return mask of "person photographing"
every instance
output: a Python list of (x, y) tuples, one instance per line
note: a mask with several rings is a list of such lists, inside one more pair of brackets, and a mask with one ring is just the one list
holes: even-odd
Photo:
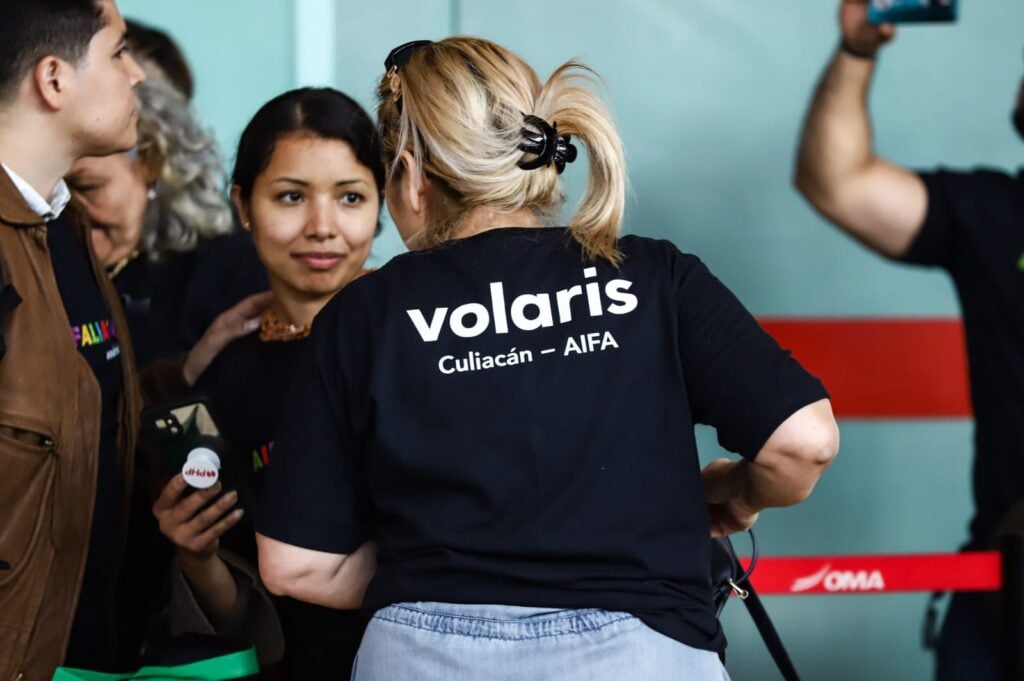
[[(1024, 331), (1024, 286), (1021, 279), (1021, 255), (1024, 251), (1024, 175), (991, 170), (955, 171), (943, 170), (913, 171), (886, 160), (874, 150), (867, 100), (883, 48), (897, 37), (895, 25), (871, 25), (867, 0), (845, 0), (839, 4), (840, 44), (820, 81), (805, 122), (795, 170), (795, 186), (824, 217), (876, 253), (899, 262), (942, 268), (951, 275), (960, 301), (967, 344), (971, 397), (975, 417), (973, 487), (976, 514), (971, 522), (968, 549), (979, 550), (992, 547), (1004, 518), (1024, 497), (1024, 423), (1019, 416), (1024, 408)], [(979, 593), (954, 594), (937, 645), (937, 677), (941, 679), (1001, 679), (996, 628)], [(1012, 120), (1018, 132), (1024, 137), (1024, 88), (1017, 97)]]

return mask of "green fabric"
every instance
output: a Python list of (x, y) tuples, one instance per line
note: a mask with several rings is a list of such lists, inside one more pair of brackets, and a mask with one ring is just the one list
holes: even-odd
[(225, 681), (258, 674), (259, 668), (256, 651), (251, 648), (249, 650), (184, 665), (169, 667), (144, 667), (133, 673), (123, 674), (113, 674), (61, 667), (57, 669), (53, 677), (53, 681), (153, 681), (163, 680), (184, 681)]

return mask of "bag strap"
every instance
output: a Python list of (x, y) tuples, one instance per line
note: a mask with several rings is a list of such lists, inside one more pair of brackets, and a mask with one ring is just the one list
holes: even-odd
[(799, 677), (792, 661), (762, 602), (752, 584), (748, 580), (745, 586), (746, 596), (743, 601), (758, 631), (779, 671), (785, 681), (799, 681)]
[(747, 530), (751, 543), (751, 558), (749, 566), (744, 572), (729, 539), (725, 539), (725, 547), (732, 559), (734, 572), (738, 577), (728, 580), (724, 586), (729, 589), (743, 601), (768, 651), (785, 681), (799, 681), (799, 677), (793, 663), (750, 578), (756, 567), (759, 555), (758, 545), (753, 530)]

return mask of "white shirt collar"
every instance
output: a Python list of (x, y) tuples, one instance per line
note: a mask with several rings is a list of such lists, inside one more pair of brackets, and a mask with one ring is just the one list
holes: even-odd
[(5, 164), (0, 163), (3, 169), (8, 175), (30, 208), (41, 218), (47, 222), (57, 219), (64, 210), (70, 201), (71, 197), (70, 191), (65, 181), (61, 179), (54, 189), (49, 201), (43, 198), (36, 189)]

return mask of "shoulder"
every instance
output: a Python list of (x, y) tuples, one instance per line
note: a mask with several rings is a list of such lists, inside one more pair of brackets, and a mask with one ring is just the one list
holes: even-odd
[(260, 280), (266, 280), (265, 270), (258, 256), (250, 235), (242, 230), (237, 230), (232, 232), (201, 240), (195, 252), (196, 267), (201, 271), (209, 273), (209, 276), (225, 279), (254, 278)]
[(383, 268), (370, 271), (349, 283), (331, 298), (315, 317), (313, 325), (314, 337), (335, 339), (341, 335), (352, 338), (355, 333), (368, 330), (379, 316), (380, 311), (386, 308), (391, 284), (382, 273), (387, 268), (387, 264)]
[(698, 256), (681, 251), (672, 241), (631, 235), (619, 238), (619, 247), (625, 259), (622, 267), (632, 270), (649, 270), (652, 266), (664, 268), (666, 273), (675, 279), (684, 277), (693, 272), (707, 269)]
[(254, 372), (261, 372), (260, 348), (261, 344), (258, 331), (237, 339), (228, 345), (218, 354), (196, 382), (196, 390), (207, 391), (216, 391), (219, 387), (230, 383), (234, 384), (243, 381)]
[(202, 238), (199, 243), (198, 249), (208, 257), (224, 257), (241, 250), (250, 251), (255, 250), (249, 233), (239, 228), (229, 232), (206, 238)]
[(1024, 196), (1024, 168), (1015, 174), (997, 168), (980, 167), (969, 169), (952, 169), (940, 167), (933, 170), (918, 171), (918, 175), (922, 178), (931, 194), (942, 192), (958, 196), (966, 196), (983, 194)]

